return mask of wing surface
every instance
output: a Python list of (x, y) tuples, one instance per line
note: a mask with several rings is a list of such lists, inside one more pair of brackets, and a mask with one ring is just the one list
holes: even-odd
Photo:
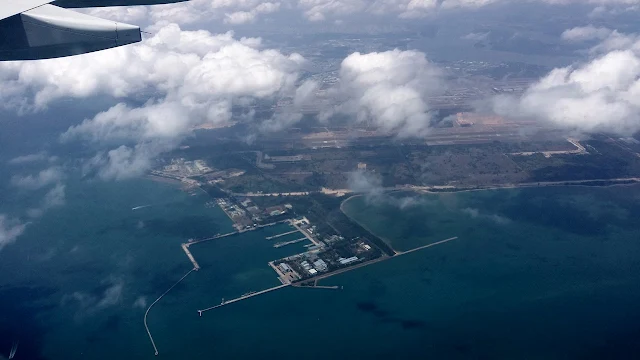
[(48, 3), (52, 2), (54, 0), (0, 0), (0, 20), (22, 13)]

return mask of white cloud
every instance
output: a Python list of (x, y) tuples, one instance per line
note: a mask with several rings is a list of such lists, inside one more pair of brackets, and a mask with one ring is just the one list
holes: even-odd
[(31, 175), (25, 176), (13, 176), (11, 180), (12, 185), (19, 187), (24, 189), (33, 190), (39, 189), (47, 186), (51, 184), (59, 182), (64, 176), (61, 167), (51, 167), (41, 171), (35, 176)]
[(486, 32), (482, 33), (470, 33), (462, 37), (460, 39), (474, 41), (479, 41), (487, 39), (487, 38), (490, 33), (489, 32)]
[(11, 218), (4, 214), (0, 214), (0, 251), (6, 246), (14, 242), (25, 231), (28, 224), (23, 222), (18, 219)]
[(441, 71), (426, 59), (422, 52), (393, 50), (385, 52), (364, 54), (356, 53), (349, 55), (342, 63), (340, 69), (340, 82), (338, 88), (333, 90), (333, 97), (342, 102), (332, 110), (323, 114), (322, 118), (328, 118), (335, 114), (346, 114), (354, 116), (358, 122), (368, 123), (386, 132), (392, 132), (404, 137), (423, 135), (428, 129), (431, 116), (425, 97), (443, 91), (444, 84), (441, 77)]
[(367, 2), (364, 0), (298, 0), (298, 7), (302, 9), (307, 19), (311, 21), (321, 21), (325, 20), (327, 16), (338, 16), (338, 17), (363, 11), (367, 6)]
[(426, 202), (424, 198), (417, 196), (392, 196), (386, 193), (383, 184), (381, 176), (374, 172), (357, 170), (347, 174), (347, 185), (350, 190), (354, 192), (363, 194), (367, 202), (374, 204), (382, 204), (394, 206), (401, 210), (425, 204)]
[(482, 213), (479, 209), (473, 208), (466, 208), (461, 211), (473, 218), (480, 218), (489, 220), (499, 225), (506, 225), (512, 222), (509, 218), (496, 214), (488, 214)]
[(113, 281), (113, 279), (111, 284), (105, 291), (102, 297), (101, 297), (96, 305), (96, 309), (101, 309), (112, 306), (118, 304), (121, 300), (124, 287), (124, 283), (120, 280)]
[(280, 7), (280, 3), (265, 2), (258, 5), (248, 11), (238, 11), (230, 13), (226, 13), (225, 16), (224, 22), (228, 24), (232, 24), (236, 25), (241, 24), (254, 22), (259, 14), (265, 14), (272, 13), (278, 11)]
[(147, 300), (145, 296), (141, 296), (137, 298), (133, 304), (134, 309), (135, 308), (139, 308), (143, 309), (147, 308)]
[(28, 209), (27, 214), (32, 218), (36, 218), (40, 217), (47, 211), (53, 208), (63, 206), (65, 203), (66, 191), (66, 187), (63, 183), (58, 183), (46, 193), (39, 207)]
[[(207, 123), (222, 124), (231, 121), (231, 108), (235, 103), (249, 104), (260, 99), (297, 98), (297, 84), (300, 70), (306, 60), (298, 54), (285, 55), (276, 50), (263, 49), (260, 39), (252, 38), (235, 39), (232, 32), (216, 35), (203, 31), (183, 31), (178, 25), (169, 24), (162, 27), (153, 37), (138, 44), (75, 57), (22, 63), (21, 66), (0, 64), (0, 78), (8, 79), (6, 86), (15, 90), (0, 93), (0, 98), (6, 106), (41, 110), (54, 100), (68, 97), (81, 98), (102, 94), (116, 98), (145, 100), (138, 93), (153, 94), (143, 106), (135, 107), (120, 103), (71, 128), (60, 137), (62, 141), (82, 140), (110, 146), (116, 145), (94, 160), (91, 164), (101, 164), (105, 167), (99, 172), (102, 177), (119, 179), (145, 171), (150, 165), (153, 157), (176, 146), (195, 126)], [(280, 116), (295, 118), (295, 114), (286, 113)]]
[[(261, 0), (191, 0), (187, 2), (163, 5), (101, 8), (88, 9), (83, 11), (97, 17), (106, 18), (123, 22), (140, 24), (154, 31), (157, 23), (177, 23), (185, 25), (192, 24), (205, 24), (212, 21), (220, 22), (222, 20), (228, 24), (239, 24), (249, 21), (255, 21), (260, 15), (269, 14), (280, 10), (282, 2), (277, 2)], [(249, 19), (242, 22), (242, 18)], [(289, 4), (290, 0), (283, 1)]]
[(557, 5), (579, 4), (593, 6), (595, 16), (610, 13), (617, 13), (625, 11), (636, 11), (640, 5), (639, 0), (283, 0), (276, 2), (265, 0), (192, 0), (188, 2), (167, 5), (101, 8), (84, 10), (92, 15), (130, 23), (148, 25), (173, 22), (183, 24), (205, 24), (212, 21), (235, 25), (254, 21), (261, 16), (273, 13), (283, 9), (298, 9), (306, 19), (312, 22), (345, 18), (351, 15), (368, 15), (372, 17), (385, 16), (392, 16), (402, 19), (420, 18), (443, 11), (460, 11), (477, 9), (495, 4), (520, 4), (524, 2)]
[[(26, 214), (29, 218), (33, 219), (41, 217), (45, 212), (55, 207), (61, 206), (65, 204), (65, 186), (62, 182), (64, 175), (60, 167), (51, 167), (41, 171), (37, 175), (19, 176), (13, 176), (11, 180), (12, 185), (27, 190), (34, 191), (48, 187), (49, 188), (37, 206), (26, 210)], [(17, 218), (10, 217), (5, 214), (0, 214), (0, 251), (5, 246), (15, 241), (23, 233), (30, 222), (25, 222)], [(32, 155), (26, 156), (15, 163), (29, 162), (39, 160), (42, 158), (38, 153), (38, 156)]]
[(47, 152), (37, 152), (39, 153), (29, 154), (25, 155), (16, 157), (8, 161), (9, 164), (16, 165), (28, 163), (39, 162), (47, 160), (49, 158), (46, 153)]
[(441, 10), (450, 10), (464, 8), (476, 8), (496, 3), (509, 1), (502, 0), (299, 0), (297, 3), (298, 7), (302, 9), (306, 18), (311, 21), (323, 21), (330, 17), (343, 17), (354, 14), (391, 15), (401, 18), (411, 19), (423, 17)]
[(64, 97), (85, 98), (99, 93), (119, 98), (126, 98), (146, 90), (188, 98), (183, 101), (198, 101), (187, 97), (198, 95), (201, 99), (217, 91), (236, 96), (251, 95), (256, 91), (258, 96), (264, 96), (278, 87), (291, 84), (295, 77), (289, 77), (289, 71), (295, 71), (303, 60), (301, 56), (296, 54), (285, 56), (274, 50), (260, 50), (260, 39), (234, 39), (232, 32), (214, 35), (206, 31), (182, 31), (178, 25), (170, 24), (161, 28), (156, 35), (142, 43), (74, 57), (30, 62), (12, 62), (0, 64), (0, 80), (5, 80), (0, 94), (0, 99), (5, 107), (15, 107), (28, 105), (36, 109), (45, 108), (50, 102)]
[(563, 40), (574, 42), (586, 41), (593, 40), (603, 40), (611, 35), (612, 30), (604, 27), (595, 27), (590, 25), (585, 27), (577, 27), (564, 31), (561, 36)]
[(382, 186), (382, 180), (380, 176), (376, 174), (370, 172), (362, 171), (354, 171), (349, 173), (348, 172), (347, 184), (348, 188), (352, 191), (358, 193), (364, 193), (371, 197), (379, 197), (383, 195), (384, 190)]
[(99, 153), (85, 164), (84, 172), (97, 171), (98, 176), (105, 180), (120, 180), (140, 176), (144, 174), (148, 169), (152, 167), (153, 159), (164, 152), (172, 150), (176, 146), (176, 142), (151, 141), (153, 142), (144, 142), (131, 147), (123, 145), (117, 148), (104, 152)]
[(125, 282), (121, 279), (113, 276), (107, 279), (106, 279), (101, 282), (105, 287), (104, 291), (99, 295), (89, 293), (80, 291), (76, 291), (69, 295), (65, 295), (62, 299), (62, 306), (70, 302), (74, 302), (79, 306), (79, 310), (76, 316), (76, 320), (78, 320), (84, 316), (88, 315), (92, 315), (101, 310), (120, 304), (122, 300)]
[(626, 11), (633, 10), (640, 4), (639, 0), (298, 0), (297, 5), (304, 13), (305, 17), (311, 21), (322, 21), (332, 18), (339, 18), (355, 14), (369, 14), (374, 16), (391, 15), (403, 19), (421, 18), (442, 11), (471, 10), (495, 4), (520, 4), (524, 2), (557, 5), (568, 5), (572, 4), (591, 5), (602, 8), (604, 6), (609, 7), (608, 11)]
[[(560, 127), (587, 132), (605, 131), (624, 135), (628, 135), (640, 130), (640, 44), (636, 35), (624, 35), (614, 31), (599, 44), (592, 49), (593, 59), (588, 62), (554, 70), (532, 86), (519, 98), (505, 96), (496, 98), (494, 102), (494, 108), (498, 113), (508, 116), (521, 116), (540, 119)], [(603, 35), (599, 31), (595, 32), (588, 30), (589, 36), (576, 35), (577, 38), (591, 38)]]

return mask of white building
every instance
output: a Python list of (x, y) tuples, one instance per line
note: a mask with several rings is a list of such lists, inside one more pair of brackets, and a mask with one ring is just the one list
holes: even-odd
[(319, 271), (326, 271), (328, 267), (327, 268), (327, 264), (321, 259), (319, 259), (313, 263), (315, 268)]

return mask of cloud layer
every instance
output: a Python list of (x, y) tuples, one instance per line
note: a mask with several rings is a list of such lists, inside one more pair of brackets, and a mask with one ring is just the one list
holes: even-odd
[[(134, 99), (145, 103), (141, 106), (132, 106), (130, 101), (120, 103), (71, 128), (60, 137), (62, 141), (82, 140), (108, 147), (89, 163), (102, 167), (98, 173), (105, 178), (121, 178), (138, 175), (149, 168), (151, 159), (159, 154), (172, 149), (196, 126), (204, 124), (227, 124), (231, 119), (233, 106), (237, 104), (250, 105), (260, 101), (273, 101), (277, 98), (293, 98), (296, 104), (306, 93), (297, 91), (299, 72), (306, 60), (297, 53), (286, 55), (276, 50), (264, 49), (259, 38), (235, 38), (231, 32), (215, 35), (205, 31), (185, 31), (175, 24), (169, 24), (162, 27), (153, 37), (138, 44), (75, 57), (23, 63), (6, 63), (0, 65), (0, 79), (6, 80), (0, 92), (3, 106), (21, 111), (41, 111), (54, 101), (64, 98), (86, 98), (99, 95), (125, 100)], [(15, 179), (31, 187), (46, 179)], [(292, 114), (278, 114), (283, 118), (292, 118)]]
[(187, 3), (168, 4), (170, 5), (103, 8), (90, 9), (85, 11), (95, 16), (144, 25), (155, 31), (156, 24), (176, 23), (204, 25), (211, 22), (238, 25), (252, 23), (263, 17), (282, 11), (287, 11), (288, 16), (298, 16), (312, 22), (321, 22), (341, 19), (345, 20), (354, 15), (370, 17), (374, 19), (381, 17), (394, 17), (401, 20), (421, 18), (443, 11), (456, 11), (473, 10), (493, 5), (508, 4), (537, 3), (551, 5), (579, 5), (594, 6), (594, 15), (626, 11), (636, 11), (640, 5), (640, 1), (634, 0), (279, 0), (191, 0)]
[(440, 70), (426, 59), (425, 54), (417, 51), (401, 51), (396, 49), (391, 51), (363, 54), (356, 52), (345, 58), (340, 67), (340, 81), (337, 89), (333, 89), (333, 96), (340, 103), (333, 109), (322, 114), (322, 118), (328, 118), (336, 114), (345, 114), (355, 117), (358, 122), (370, 124), (377, 128), (390, 133), (396, 133), (401, 137), (422, 135), (428, 129), (431, 118), (430, 111), (426, 101), (427, 96), (444, 91), (444, 84)]
[(419, 196), (394, 196), (387, 193), (382, 185), (382, 178), (377, 174), (372, 172), (359, 170), (348, 173), (347, 182), (348, 187), (352, 192), (363, 194), (367, 202), (376, 205), (390, 205), (398, 208), (402, 210), (416, 206), (425, 205), (425, 199)]
[(637, 35), (626, 35), (605, 28), (586, 27), (571, 29), (565, 32), (562, 37), (568, 41), (601, 41), (591, 49), (592, 59), (586, 62), (562, 68), (555, 69), (529, 88), (521, 98), (507, 97), (498, 97), (494, 103), (494, 109), (502, 115), (537, 118), (560, 127), (587, 132), (605, 131), (622, 135), (629, 135), (640, 130), (640, 42)]
[(0, 214), (0, 251), (6, 246), (14, 242), (26, 229), (28, 223), (22, 222), (18, 219), (9, 218), (6, 214)]

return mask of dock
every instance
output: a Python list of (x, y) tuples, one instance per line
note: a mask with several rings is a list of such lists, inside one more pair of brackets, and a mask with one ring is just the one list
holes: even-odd
[(176, 286), (185, 279), (188, 275), (197, 270), (196, 268), (193, 268), (188, 272), (161, 295), (149, 306), (145, 313), (144, 318), (144, 325), (146, 329), (147, 333), (155, 352), (156, 357), (159, 353), (157, 347), (151, 333), (147, 323), (147, 318), (149, 313), (153, 306), (172, 290)]
[(197, 310), (200, 317), (205, 312), (227, 305), (251, 298), (263, 294), (281, 289), (291, 285), (292, 284), (285, 284), (277, 286), (271, 288), (256, 292), (240, 296), (240, 297), (230, 300), (221, 302), (220, 304), (208, 308)]
[(281, 271), (274, 263), (274, 261), (271, 261), (267, 264), (278, 274), (278, 278), (282, 284), (290, 284), (296, 279), (293, 279), (289, 276)]
[(277, 248), (278, 248), (292, 244), (307, 240), (306, 236), (301, 238), (289, 241), (277, 243), (272, 247)]
[(181, 246), (183, 250), (189, 259), (192, 263), (194, 267), (194, 270), (197, 271), (201, 268), (200, 267), (199, 265), (192, 254), (189, 250), (188, 248), (190, 244), (188, 243), (182, 243)]
[(307, 237), (314, 245), (319, 246), (321, 246), (324, 245), (315, 239), (308, 233), (292, 221), (290, 221), (290, 224)]
[(427, 248), (435, 246), (451, 241), (458, 239), (457, 235), (456, 237), (453, 237), (443, 240), (433, 243), (418, 247), (407, 251), (401, 252), (397, 252), (396, 257), (399, 256), (404, 255), (421, 250)]
[(216, 235), (208, 238), (197, 240), (189, 241), (191, 242), (187, 243), (190, 247), (190, 245), (198, 244), (198, 243), (210, 241), (226, 237), (241, 233), (240, 231), (236, 231), (232, 232), (223, 234)]
[(297, 229), (292, 231), (291, 231), (275, 235), (266, 237), (265, 239), (268, 240), (276, 239), (277, 238), (291, 234), (298, 232), (300, 231)]
[(335, 290), (342, 290), (343, 286), (334, 285), (332, 286), (317, 285), (317, 281), (313, 283), (315, 284), (313, 285), (302, 285), (298, 283), (292, 285), (293, 287), (304, 288), (320, 289)]
[[(328, 286), (318, 285), (318, 281), (323, 279), (370, 265), (393, 258), (405, 255), (452, 241), (458, 239), (458, 237), (452, 237), (447, 239), (425, 245), (406, 251), (396, 252), (396, 255), (392, 256), (384, 254), (381, 257), (317, 276), (299, 282), (293, 283), (294, 279), (290, 279), (275, 266), (274, 261), (268, 263), (271, 268), (275, 270), (282, 285), (276, 286), (263, 290), (255, 292), (249, 292), (231, 300), (225, 301), (223, 298), (221, 303), (207, 308), (197, 310), (200, 317), (206, 312), (244, 300), (290, 286), (301, 288), (310, 288), (336, 290), (342, 289), (342, 286)], [(298, 230), (266, 238), (271, 239), (290, 234), (299, 231), (305, 235), (305, 237), (291, 241), (275, 244), (274, 248), (309, 239), (313, 244), (322, 245), (306, 232), (297, 226), (293, 221), (286, 220)], [(191, 254), (188, 249), (189, 246), (200, 242), (208, 241), (228, 236), (239, 233), (244, 231), (237, 231), (229, 234), (219, 235), (209, 238), (191, 242), (186, 244), (182, 244), (185, 252), (194, 265), (193, 269), (183, 277), (183, 279), (192, 271), (198, 270), (197, 263)], [(157, 355), (157, 350), (150, 333), (149, 335)], [(309, 283), (313, 281), (313, 285), (302, 285), (302, 283)], [(164, 294), (152, 304), (147, 311), (163, 296)], [(261, 226), (269, 226), (276, 223)], [(145, 315), (145, 327), (146, 325), (146, 313)]]
[(228, 233), (223, 234), (219, 234), (211, 237), (197, 240), (193, 240), (187, 243), (189, 246), (204, 242), (211, 241), (231, 236), (238, 234), (241, 234), (246, 232), (253, 231), (266, 227), (272, 226), (281, 223), (285, 222), (289, 222), (288, 218), (287, 220), (283, 220), (262, 225), (258, 225), (254, 227), (247, 229), (243, 229), (236, 231)]
[(314, 284), (317, 284), (317, 281), (324, 279), (343, 273), (380, 262), (391, 259), (395, 258), (428, 248), (449, 242), (458, 239), (458, 237), (452, 237), (447, 239), (439, 241), (415, 248), (407, 251), (401, 252), (397, 252), (395, 256), (382, 255), (381, 257), (368, 261), (364, 262), (348, 267), (331, 272), (320, 275), (304, 280), (304, 282), (314, 281)]

